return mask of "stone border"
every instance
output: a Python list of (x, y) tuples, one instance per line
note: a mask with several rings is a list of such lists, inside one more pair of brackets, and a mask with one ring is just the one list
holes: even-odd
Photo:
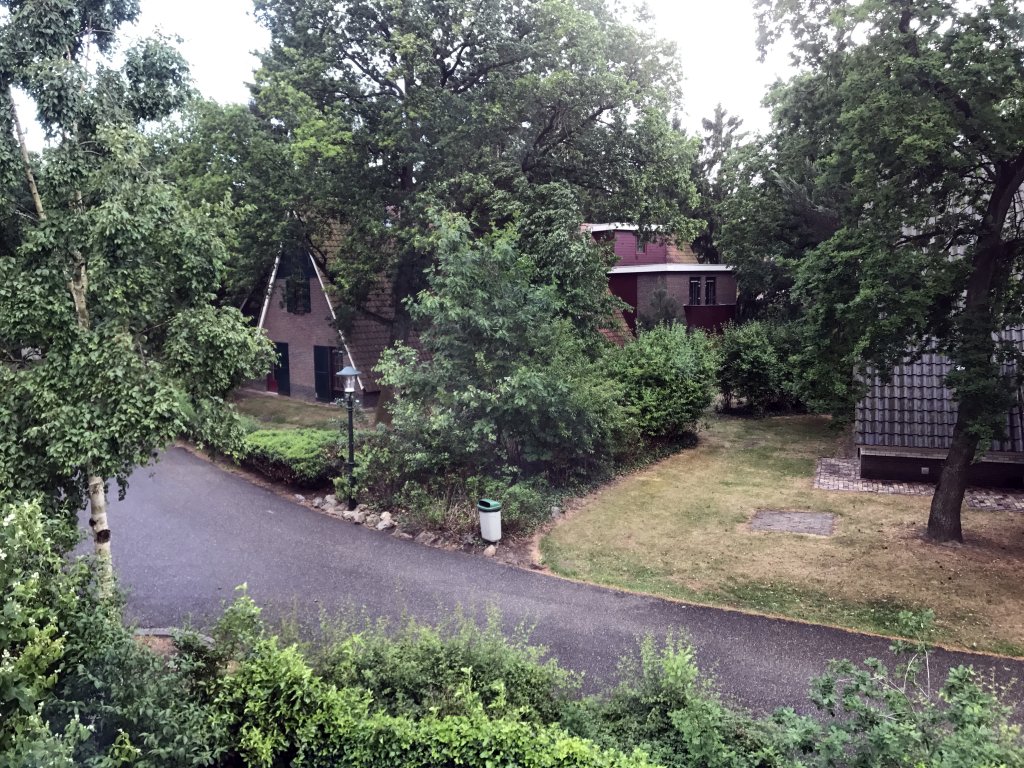
[[(859, 478), (859, 464), (857, 458), (845, 459), (823, 458), (818, 460), (813, 485), (815, 489), (830, 491), (862, 492), (932, 497), (935, 489), (935, 485), (924, 483), (879, 481)], [(973, 509), (993, 511), (1024, 511), (1024, 491), (1015, 491), (972, 487), (967, 490), (965, 497), (967, 506)]]

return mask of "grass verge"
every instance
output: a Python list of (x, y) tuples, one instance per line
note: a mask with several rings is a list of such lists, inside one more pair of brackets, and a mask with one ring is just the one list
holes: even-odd
[[(233, 402), (239, 412), (256, 420), (265, 428), (308, 428), (340, 430), (347, 415), (344, 409), (339, 406), (322, 403), (315, 403), (288, 397), (238, 391), (233, 397)], [(355, 426), (366, 426), (372, 418), (358, 407), (355, 412)]]
[[(894, 633), (899, 611), (935, 611), (937, 641), (1019, 656), (1024, 648), (1024, 591), (1019, 589), (1019, 575), (1024, 564), (1024, 514), (966, 510), (963, 521), (968, 542), (962, 547), (933, 545), (922, 538), (930, 500), (925, 497), (822, 491), (811, 487), (816, 459), (835, 454), (843, 440), (823, 417), (795, 416), (758, 420), (713, 416), (699, 446), (618, 481), (583, 499), (574, 514), (540, 541), (542, 558), (555, 572), (589, 581), (710, 604), (754, 610), (875, 632)], [(756, 508), (827, 512), (836, 515), (836, 534), (827, 538), (796, 534), (751, 532), (748, 523)]]

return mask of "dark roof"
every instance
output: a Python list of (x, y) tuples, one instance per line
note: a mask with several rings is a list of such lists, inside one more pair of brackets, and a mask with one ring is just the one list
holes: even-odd
[(391, 323), (395, 316), (389, 281), (380, 277), (361, 308), (357, 308), (352, 319), (350, 332), (345, 337), (352, 356), (364, 374), (363, 384), (366, 391), (375, 392), (380, 390), (379, 378), (374, 370), (383, 352), (391, 343)]
[[(879, 377), (872, 379), (868, 392), (856, 407), (855, 438), (857, 445), (912, 449), (949, 449), (957, 414), (957, 405), (944, 381), (951, 368), (950, 360), (939, 353), (926, 353), (920, 359), (904, 363), (896, 367), (888, 384)], [(994, 452), (1024, 452), (1024, 412), (1021, 407), (1024, 394), (1018, 387), (1016, 401), (1007, 415), (1004, 435), (993, 441), (990, 450)], [(1001, 338), (1014, 344), (1024, 353), (1024, 329), (1013, 329), (1000, 334)], [(1011, 363), (1003, 369), (1007, 375), (1015, 374), (1015, 366)]]

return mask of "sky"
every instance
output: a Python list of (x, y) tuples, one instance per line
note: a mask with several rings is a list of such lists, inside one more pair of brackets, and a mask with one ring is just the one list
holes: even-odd
[[(788, 74), (781, 54), (763, 65), (757, 62), (752, 0), (646, 0), (655, 17), (657, 34), (676, 43), (686, 79), (684, 86), (683, 124), (693, 132), (699, 131), (701, 118), (711, 115), (720, 101), (729, 113), (741, 116), (748, 131), (766, 130), (769, 116), (759, 104), (769, 83)], [(245, 86), (258, 62), (252, 52), (266, 48), (270, 37), (255, 21), (250, 0), (141, 0), (142, 13), (133, 35), (145, 36), (156, 30), (183, 38), (180, 49), (191, 65), (196, 86), (206, 96), (222, 103), (247, 101), (248, 92)]]

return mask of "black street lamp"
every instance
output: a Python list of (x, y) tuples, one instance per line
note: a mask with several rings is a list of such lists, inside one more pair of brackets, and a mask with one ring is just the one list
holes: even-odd
[(354, 470), (355, 466), (354, 453), (353, 419), (354, 403), (354, 395), (357, 385), (357, 377), (362, 374), (351, 365), (347, 365), (335, 375), (343, 377), (345, 398), (348, 415), (348, 460), (347, 464), (348, 476), (348, 501), (347, 510), (353, 510), (357, 507), (354, 492)]

